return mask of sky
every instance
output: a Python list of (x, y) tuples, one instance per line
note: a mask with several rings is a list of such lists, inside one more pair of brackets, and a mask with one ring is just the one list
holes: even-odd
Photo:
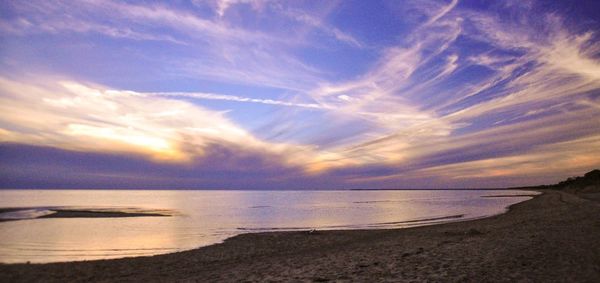
[(9, 1), (0, 1), (0, 188), (255, 189), (376, 189), (491, 188), (550, 184), (600, 167), (600, 18), (598, 1), (540, 1), (518, 0), (492, 1), (276, 1), (268, 0), (144, 1)]

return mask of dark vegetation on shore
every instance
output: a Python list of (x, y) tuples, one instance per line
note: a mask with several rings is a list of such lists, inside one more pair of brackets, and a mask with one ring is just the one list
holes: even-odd
[(548, 189), (561, 190), (566, 191), (572, 193), (600, 193), (600, 171), (598, 168), (587, 173), (583, 176), (573, 177), (568, 178), (568, 179), (552, 185), (544, 185), (529, 187), (527, 188), (540, 189)]
[(569, 177), (569, 178), (556, 184), (548, 185), (543, 185), (524, 188), (524, 189), (545, 190), (556, 190), (566, 192), (577, 195), (582, 198), (595, 201), (600, 202), (600, 171), (598, 168), (587, 173), (582, 176), (573, 177)]

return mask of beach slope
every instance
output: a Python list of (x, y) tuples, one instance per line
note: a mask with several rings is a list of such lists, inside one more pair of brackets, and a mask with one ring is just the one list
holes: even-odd
[(484, 219), (405, 229), (387, 230), (371, 230), (261, 233), (236, 236), (220, 244), (184, 252), (148, 257), (68, 263), (0, 265), (0, 282), (41, 281), (45, 282), (134, 281), (205, 281), (222, 282), (245, 281), (273, 281), (277, 280), (322, 282), (329, 281), (442, 281), (503, 282), (523, 281), (546, 282), (599, 282), (600, 275), (600, 203), (565, 192), (548, 190), (533, 199), (513, 206), (508, 213)]

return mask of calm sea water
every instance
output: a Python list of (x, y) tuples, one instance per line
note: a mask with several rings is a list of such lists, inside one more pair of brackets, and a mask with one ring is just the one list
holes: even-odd
[(397, 228), (484, 217), (504, 212), (509, 205), (526, 200), (531, 197), (484, 197), (501, 195), (532, 194), (531, 192), (499, 190), (495, 191), (472, 190), (452, 191), (427, 190), (423, 191), (205, 191), (92, 190), (0, 190), (0, 207), (49, 207), (64, 206), (88, 209), (99, 208), (161, 210), (173, 211), (176, 215), (169, 217), (86, 218), (50, 218), (0, 222), (0, 262), (8, 263), (21, 262), (52, 262), (114, 258), (160, 254), (196, 248), (220, 242), (229, 237), (242, 233), (261, 231), (322, 229), (362, 229)]

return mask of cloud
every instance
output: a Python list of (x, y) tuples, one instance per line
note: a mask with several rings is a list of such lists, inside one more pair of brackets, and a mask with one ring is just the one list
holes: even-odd
[[(386, 43), (372, 47), (353, 35), (351, 22), (343, 28), (333, 24), (337, 3), (328, 3), (317, 14), (301, 3), (220, 0), (195, 4), (194, 9), (158, 4), (142, 5), (111, 1), (61, 2), (4, 2), (8, 16), (0, 20), (0, 32), (9, 39), (49, 35), (56, 41), (94, 42), (95, 36), (115, 40), (126, 55), (147, 50), (144, 62), (132, 56), (130, 65), (154, 62), (152, 71), (174, 80), (167, 83), (135, 73), (126, 82), (109, 86), (92, 84), (93, 79), (79, 79), (80, 65), (59, 77), (3, 75), (0, 79), (0, 138), (5, 142), (50, 146), (70, 151), (136, 155), (156, 163), (189, 164), (222, 156), (233, 163), (230, 167), (253, 171), (239, 164), (233, 156), (251, 156), (288, 170), (282, 172), (304, 181), (329, 179), (342, 183), (388, 186), (408, 180), (411, 185), (424, 180), (439, 184), (499, 184), (503, 178), (520, 183), (528, 173), (543, 179), (542, 165), (556, 159), (569, 173), (598, 163), (588, 156), (597, 145), (600, 78), (599, 44), (596, 32), (572, 29), (558, 12), (530, 14), (537, 10), (535, 1), (521, 5), (513, 1), (481, 7), (457, 1), (406, 1), (397, 9), (401, 30), (380, 28)], [(258, 122), (238, 118), (254, 111), (253, 104), (269, 105), (269, 112)], [(232, 102), (245, 104), (234, 112), (220, 112), (200, 106), (203, 100), (211, 100), (225, 110)], [(358, 66), (363, 55), (369, 63), (365, 69), (348, 72), (337, 64)], [(20, 54), (16, 43), (1, 56), (5, 62)], [(334, 59), (309, 56), (325, 50), (340, 56)], [(129, 62), (116, 62), (106, 55), (107, 65), (130, 67)], [(24, 70), (30, 67), (23, 62), (14, 63)], [(101, 76), (97, 81), (110, 81)], [(237, 115), (235, 124), (230, 117)]]
[(259, 99), (232, 95), (228, 95), (209, 93), (187, 92), (159, 92), (157, 93), (144, 93), (144, 95), (152, 95), (168, 97), (185, 97), (201, 99), (216, 100), (232, 101), (241, 102), (256, 103), (272, 105), (276, 105), (296, 107), (310, 108), (321, 109), (327, 109), (328, 107), (313, 103), (298, 103), (279, 100), (265, 99)]
[[(382, 134), (338, 150), (366, 164), (387, 164), (388, 169), (380, 172), (380, 176), (356, 177), (356, 181), (401, 180), (432, 168), (453, 168), (454, 164), (461, 164), (484, 176), (497, 176), (490, 171), (477, 171), (478, 165), (485, 160), (491, 169), (496, 160), (498, 168), (508, 166), (513, 161), (524, 177), (528, 167), (519, 167), (516, 160), (539, 159), (539, 155), (553, 156), (560, 160), (565, 160), (565, 155), (549, 155), (563, 143), (583, 148), (588, 136), (600, 130), (597, 119), (582, 121), (582, 117), (590, 118), (597, 114), (596, 101), (588, 95), (597, 93), (600, 85), (595, 74), (600, 74), (600, 63), (592, 57), (600, 45), (592, 39), (590, 33), (570, 34), (557, 16), (546, 17), (546, 29), (541, 34), (537, 24), (525, 29), (526, 21), (516, 25), (503, 25), (501, 20), (492, 15), (457, 8), (455, 1), (438, 14), (429, 17), (431, 21), (419, 27), (407, 45), (385, 49), (380, 62), (358, 80), (336, 85), (326, 85), (313, 92), (313, 97), (322, 104), (340, 105), (343, 114), (375, 118)], [(464, 38), (481, 41), (491, 47), (480, 53), (470, 54), (467, 60), (460, 60), (461, 44)], [(460, 85), (462, 74), (476, 66), (487, 67), (490, 75), (470, 77), (468, 84)], [(452, 80), (454, 87), (434, 95), (437, 85), (442, 87)], [(581, 159), (589, 152), (584, 150), (572, 158)], [(437, 176), (452, 176), (436, 171)], [(568, 142), (582, 139), (581, 144)]]
[[(241, 4), (247, 4), (251, 6), (255, 10), (261, 10), (264, 5), (265, 5), (272, 0), (216, 0), (214, 1), (209, 1), (214, 8), (216, 14), (220, 17), (224, 17), (226, 12), (230, 7), (235, 6)], [(199, 3), (203, 1), (193, 1), (193, 3), (199, 6), (206, 3)]]
[[(350, 116), (358, 120), (367, 121), (372, 125), (371, 135), (367, 135), (357, 144), (345, 144), (333, 150), (367, 164), (379, 162), (403, 162), (409, 160), (411, 155), (407, 149), (413, 142), (449, 135), (454, 126), (441, 119), (434, 112), (421, 109), (419, 100), (411, 99), (411, 94), (417, 94), (419, 89), (427, 88), (440, 78), (450, 75), (457, 67), (458, 54), (447, 55), (445, 64), (428, 69), (429, 73), (436, 74), (429, 78), (423, 78), (421, 74), (415, 74), (424, 68), (438, 56), (444, 53), (461, 33), (460, 21), (439, 23), (435, 22), (444, 15), (432, 16), (433, 21), (426, 25), (437, 30), (431, 31), (421, 27), (401, 46), (394, 46), (383, 49), (381, 57), (368, 71), (357, 79), (340, 83), (326, 83), (308, 93), (318, 103), (337, 109), (337, 115), (344, 117)], [(453, 8), (449, 7), (445, 14)]]
[[(184, 42), (173, 37), (167, 34), (155, 34), (132, 28), (125, 26), (120, 26), (102, 23), (93, 19), (82, 17), (73, 12), (80, 9), (83, 14), (90, 13), (91, 6), (73, 4), (60, 2), (46, 2), (18, 3), (7, 3), (7, 10), (13, 12), (12, 18), (5, 18), (0, 21), (0, 30), (7, 34), (18, 35), (37, 34), (44, 33), (57, 34), (65, 32), (80, 33), (96, 33), (115, 38), (122, 38), (135, 40), (154, 41), (164, 41), (179, 44), (185, 44)], [(68, 5), (72, 9), (67, 9)]]
[[(537, 108), (546, 103), (557, 103), (557, 100), (576, 97), (586, 93), (600, 88), (600, 81), (598, 75), (600, 71), (600, 61), (591, 58), (592, 53), (588, 51), (600, 48), (600, 44), (591, 41), (590, 33), (579, 35), (569, 35), (567, 31), (556, 18), (552, 17), (547, 23), (550, 31), (543, 40), (539, 40), (540, 35), (530, 38), (522, 33), (511, 33), (521, 38), (519, 46), (512, 46), (528, 51), (523, 55), (521, 55), (512, 62), (508, 62), (501, 67), (496, 66), (505, 60), (501, 58), (492, 59), (485, 55), (476, 59), (478, 64), (486, 65), (499, 72), (496, 76), (482, 83), (483, 87), (474, 92), (469, 92), (462, 98), (466, 98), (479, 94), (488, 89), (493, 89), (501, 82), (507, 81), (505, 86), (493, 91), (504, 94), (499, 97), (471, 105), (450, 115), (462, 118), (471, 118), (505, 109), (528, 106)], [(509, 33), (502, 30), (499, 25), (493, 25), (488, 23), (485, 27), (494, 26), (497, 34)], [(501, 39), (490, 42), (499, 47), (506, 45), (505, 39)], [(523, 33), (531, 33), (530, 30)]]
[(454, 9), (457, 4), (458, 4), (458, 0), (452, 0), (448, 5), (444, 7), (436, 14), (432, 16), (431, 17), (424, 25), (425, 26), (431, 25), (447, 14), (453, 9)]
[[(137, 41), (129, 44), (144, 44), (144, 41), (172, 43), (176, 47), (166, 47), (173, 52), (158, 53), (156, 59), (149, 58), (150, 61), (159, 59), (163, 69), (178, 76), (249, 85), (266, 86), (295, 90), (307, 90), (319, 82), (324, 73), (299, 59), (291, 48), (308, 45), (304, 40), (298, 37), (288, 38), (282, 36), (285, 31), (264, 32), (263, 30), (244, 26), (227, 19), (220, 20), (202, 16), (202, 10), (185, 10), (172, 6), (158, 4), (144, 5), (113, 1), (87, 1), (74, 3), (62, 1), (34, 1), (26, 3), (21, 2), (5, 3), (7, 12), (11, 17), (0, 19), (0, 28), (3, 33), (13, 36), (48, 34), (56, 36), (73, 33), (83, 36), (98, 34), (111, 38)], [(314, 26), (289, 18), (284, 14), (282, 21), (290, 22), (299, 28)], [(224, 1), (229, 5), (235, 3)]]
[(550, 175), (554, 175), (550, 182), (558, 182), (566, 176), (577, 175), (586, 170), (600, 166), (600, 160), (594, 157), (600, 155), (600, 136), (595, 135), (588, 137), (540, 146), (524, 154), (511, 155), (495, 158), (484, 159), (432, 167), (411, 173), (416, 175), (429, 176), (445, 176), (450, 179), (464, 180), (473, 179), (495, 178), (497, 183), (502, 185), (502, 179), (514, 178), (519, 180), (512, 185), (538, 185), (540, 180)]
[(339, 41), (350, 45), (356, 47), (361, 48), (365, 45), (353, 36), (336, 28), (325, 23), (323, 19), (312, 16), (311, 14), (296, 10), (286, 10), (282, 9), (281, 13), (299, 22), (307, 25), (307, 26), (315, 28), (334, 38)]
[(187, 162), (199, 156), (205, 156), (207, 148), (217, 145), (238, 147), (238, 151), (264, 152), (265, 155), (280, 156), (282, 162), (299, 163), (316, 158), (309, 147), (269, 143), (259, 139), (227, 119), (223, 113), (212, 111), (190, 103), (162, 97), (129, 91), (110, 90), (102, 86), (66, 81), (55, 82), (54, 79), (39, 77), (23, 82), (4, 77), (0, 79), (1, 106), (0, 125), (2, 129), (0, 138), (2, 142), (8, 142), (52, 146), (72, 150), (103, 152), (121, 152), (146, 156), (152, 159), (165, 162)]
[[(201, 156), (196, 156), (187, 163), (173, 163), (155, 162), (134, 154), (103, 152), (87, 152), (61, 149), (54, 147), (28, 145), (8, 143), (0, 143), (0, 156), (4, 162), (0, 166), (0, 188), (90, 188), (99, 189), (110, 188), (133, 189), (224, 189), (284, 189), (292, 187), (284, 181), (291, 179), (297, 180), (305, 175), (303, 169), (289, 165), (274, 156), (233, 146), (213, 144), (205, 148), (205, 153)], [(302, 187), (302, 183), (298, 183), (295, 188)]]

